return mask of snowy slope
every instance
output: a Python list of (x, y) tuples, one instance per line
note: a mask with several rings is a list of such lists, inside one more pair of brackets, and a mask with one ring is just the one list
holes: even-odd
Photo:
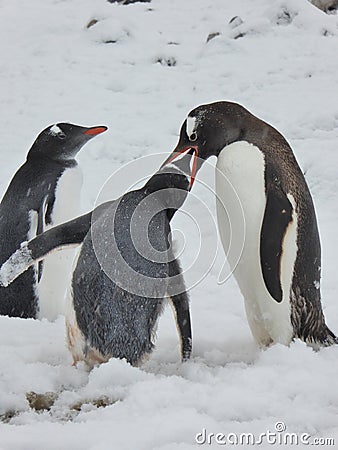
[[(337, 239), (338, 143), (338, 16), (325, 14), (304, 0), (239, 0), (161, 0), (124, 6), (97, 0), (36, 0), (32, 2), (0, 1), (1, 101), (0, 193), (4, 192), (13, 173), (23, 161), (30, 145), (43, 127), (56, 122), (69, 121), (85, 125), (107, 124), (109, 131), (86, 146), (78, 158), (84, 173), (82, 211), (92, 208), (106, 179), (120, 168), (125, 183), (106, 185), (103, 195), (114, 197), (154, 171), (163, 157), (150, 157), (143, 163), (126, 164), (143, 156), (171, 151), (176, 142), (180, 126), (189, 110), (201, 103), (223, 99), (237, 101), (281, 131), (290, 142), (305, 173), (316, 205), (323, 249), (323, 303), (328, 325), (338, 334)], [(264, 351), (256, 350), (246, 320), (242, 298), (232, 277), (223, 286), (217, 283), (223, 260), (221, 249), (216, 256), (217, 239), (214, 220), (213, 161), (203, 169), (183, 212), (177, 215), (174, 226), (185, 235), (182, 259), (190, 286), (210, 271), (206, 277), (190, 291), (194, 341), (193, 359), (184, 365), (179, 364), (178, 340), (171, 311), (167, 309), (159, 324), (157, 348), (143, 368), (134, 368), (122, 361), (113, 360), (88, 374), (83, 367), (74, 368), (65, 345), (65, 331), (62, 318), (54, 322), (0, 318), (0, 450), (74, 449), (106, 450), (185, 450), (198, 447), (194, 436), (205, 428), (211, 433), (262, 433), (275, 430), (275, 422), (284, 422), (288, 432), (307, 433), (312, 437), (338, 437), (338, 349), (331, 347), (316, 353), (298, 341), (289, 347), (276, 346)], [(29, 407), (25, 394), (31, 391), (39, 393), (53, 392), (59, 395), (50, 412), (36, 412)], [(99, 408), (93, 404), (98, 398), (111, 405)], [(209, 33), (221, 33), (207, 43)], [(206, 448), (220, 448), (214, 441)], [(182, 242), (182, 234), (176, 231), (177, 241)], [(205, 242), (207, 247), (199, 250), (199, 242)], [(234, 15), (241, 18), (228, 25)], [(86, 28), (94, 18), (99, 22)], [(260, 448), (271, 447), (266, 441)]]

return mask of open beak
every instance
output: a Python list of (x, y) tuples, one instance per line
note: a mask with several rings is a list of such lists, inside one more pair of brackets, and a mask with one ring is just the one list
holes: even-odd
[(87, 129), (84, 133), (84, 134), (94, 136), (100, 134), (104, 132), (108, 129), (106, 126), (101, 126), (97, 127), (92, 127)]
[(193, 156), (191, 156), (190, 167), (190, 175), (189, 192), (192, 188), (193, 184), (194, 183), (197, 171), (198, 151), (198, 147), (196, 146), (187, 146), (180, 149), (175, 149), (173, 152), (162, 165), (161, 168), (172, 163), (174, 161), (183, 155), (187, 155), (189, 154)]

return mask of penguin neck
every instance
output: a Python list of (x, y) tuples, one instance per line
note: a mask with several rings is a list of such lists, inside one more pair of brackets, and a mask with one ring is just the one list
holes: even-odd
[(53, 158), (48, 155), (40, 154), (42, 153), (32, 152), (31, 153), (31, 149), (27, 155), (26, 161), (29, 162), (34, 162), (32, 163), (40, 162), (59, 165), (65, 168), (74, 168), (78, 165), (77, 161), (73, 158), (71, 159), (57, 158)]
[(145, 187), (145, 195), (156, 195), (156, 200), (160, 202), (163, 206), (163, 211), (166, 211), (169, 222), (176, 212), (183, 204), (188, 194), (188, 189), (189, 185), (188, 178), (184, 175), (180, 173), (156, 173), (148, 182)]
[[(240, 130), (238, 136), (234, 141), (230, 142), (227, 145), (233, 144), (235, 142), (239, 142), (243, 141), (253, 145), (261, 149), (264, 154), (264, 148), (268, 147), (271, 142), (275, 142), (280, 144), (284, 148), (288, 149), (290, 147), (288, 143), (281, 133), (273, 127), (260, 119), (259, 119), (251, 115), (247, 119), (245, 125)], [(219, 153), (224, 149), (221, 149), (217, 156), (219, 156)]]

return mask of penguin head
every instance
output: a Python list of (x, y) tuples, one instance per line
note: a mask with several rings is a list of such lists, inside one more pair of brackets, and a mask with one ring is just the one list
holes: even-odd
[(107, 126), (99, 126), (87, 128), (69, 123), (58, 123), (48, 127), (41, 132), (33, 144), (27, 156), (27, 159), (44, 157), (61, 162), (72, 160), (74, 159), (81, 148), (91, 139), (97, 135), (102, 133), (107, 130)]
[(205, 160), (212, 156), (218, 156), (224, 147), (234, 142), (244, 139), (246, 126), (246, 121), (253, 117), (245, 108), (240, 105), (234, 103), (222, 101), (199, 106), (192, 110), (188, 115), (181, 127), (179, 141), (176, 147), (164, 164), (170, 164), (181, 154), (190, 150), (194, 150), (194, 160), (195, 174), (200, 168)]

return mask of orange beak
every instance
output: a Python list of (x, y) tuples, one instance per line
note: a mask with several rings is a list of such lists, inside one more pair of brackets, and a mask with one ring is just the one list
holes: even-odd
[(94, 136), (102, 133), (106, 131), (108, 128), (104, 126), (99, 126), (101, 127), (95, 127), (89, 128), (86, 132), (85, 130), (84, 134), (89, 135), (90, 135)]
[(192, 187), (195, 180), (197, 170), (198, 148), (197, 146), (187, 146), (182, 149), (178, 150), (175, 149), (174, 151), (169, 157), (162, 165), (161, 168), (171, 163), (181, 155), (185, 153), (187, 153), (188, 154), (192, 149), (193, 151), (190, 179), (189, 187), (189, 191), (190, 191)]

